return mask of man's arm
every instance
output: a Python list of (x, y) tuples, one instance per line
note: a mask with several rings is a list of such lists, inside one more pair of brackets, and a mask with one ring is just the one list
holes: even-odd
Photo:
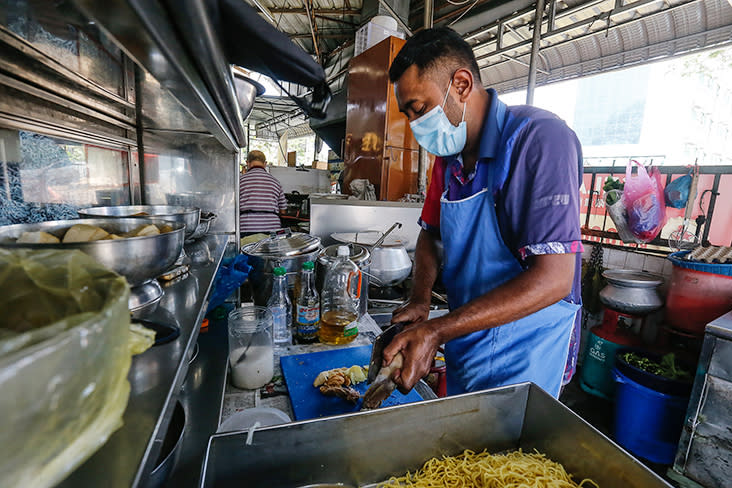
[(527, 259), (528, 269), (511, 280), (444, 316), (429, 320), (408, 328), (396, 337), (384, 351), (384, 362), (388, 365), (396, 354), (401, 352), (404, 357), (404, 363), (402, 369), (396, 372), (394, 379), (402, 392), (410, 390), (416, 382), (428, 373), (435, 353), (439, 346), (455, 338), (480, 330), (487, 329), (511, 322), (531, 314), (561, 300), (571, 292), (575, 265), (575, 254), (551, 254), (532, 256)]
[(414, 286), (408, 303), (394, 312), (391, 322), (408, 322), (412, 323), (427, 320), (431, 301), (431, 292), (437, 277), (439, 266), (439, 258), (437, 248), (437, 238), (435, 234), (425, 230), (420, 231), (415, 251), (414, 278)]

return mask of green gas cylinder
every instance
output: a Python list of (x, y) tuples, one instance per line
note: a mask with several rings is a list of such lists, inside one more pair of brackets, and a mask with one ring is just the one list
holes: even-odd
[(635, 347), (641, 344), (639, 338), (632, 330), (642, 322), (642, 318), (605, 308), (603, 321), (600, 326), (593, 328), (590, 332), (581, 370), (580, 387), (586, 392), (609, 400), (614, 397), (615, 387), (615, 382), (612, 376), (616, 351), (623, 347)]

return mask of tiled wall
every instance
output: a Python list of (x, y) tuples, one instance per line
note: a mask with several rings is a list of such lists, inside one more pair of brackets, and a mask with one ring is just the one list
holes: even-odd
[[(672, 269), (672, 265), (670, 261), (664, 257), (656, 256), (633, 251), (626, 251), (617, 249), (603, 248), (603, 267), (610, 269), (629, 269), (641, 271), (645, 271), (663, 276), (666, 280), (670, 279)], [(584, 246), (583, 260), (588, 260), (595, 244), (585, 243)]]

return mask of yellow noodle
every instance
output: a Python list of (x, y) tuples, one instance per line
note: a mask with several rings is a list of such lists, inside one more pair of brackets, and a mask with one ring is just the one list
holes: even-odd
[(545, 455), (538, 452), (524, 453), (520, 450), (503, 454), (490, 454), (484, 450), (480, 454), (466, 449), (462, 454), (454, 456), (443, 456), (442, 459), (432, 458), (413, 474), (409, 472), (403, 477), (393, 477), (379, 486), (384, 487), (438, 488), (462, 488), (482, 487), (489, 488), (579, 488), (592, 486), (600, 488), (595, 482), (589, 479), (584, 479), (578, 483), (574, 482), (571, 475), (567, 473), (562, 465), (549, 459)]

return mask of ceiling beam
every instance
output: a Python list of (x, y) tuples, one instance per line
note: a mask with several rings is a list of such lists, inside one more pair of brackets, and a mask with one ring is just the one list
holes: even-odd
[[(358, 9), (349, 9), (327, 8), (314, 8), (313, 13), (320, 15), (341, 15), (360, 16), (362, 12)], [(308, 13), (305, 8), (269, 8), (269, 11), (273, 14), (302, 14), (307, 15)]]
[[(323, 33), (321, 30), (317, 36), (322, 39), (338, 39), (354, 37), (355, 34), (352, 32), (329, 32)], [(292, 39), (311, 39), (312, 41), (312, 36), (310, 32), (304, 33), (287, 33), (288, 37)]]

